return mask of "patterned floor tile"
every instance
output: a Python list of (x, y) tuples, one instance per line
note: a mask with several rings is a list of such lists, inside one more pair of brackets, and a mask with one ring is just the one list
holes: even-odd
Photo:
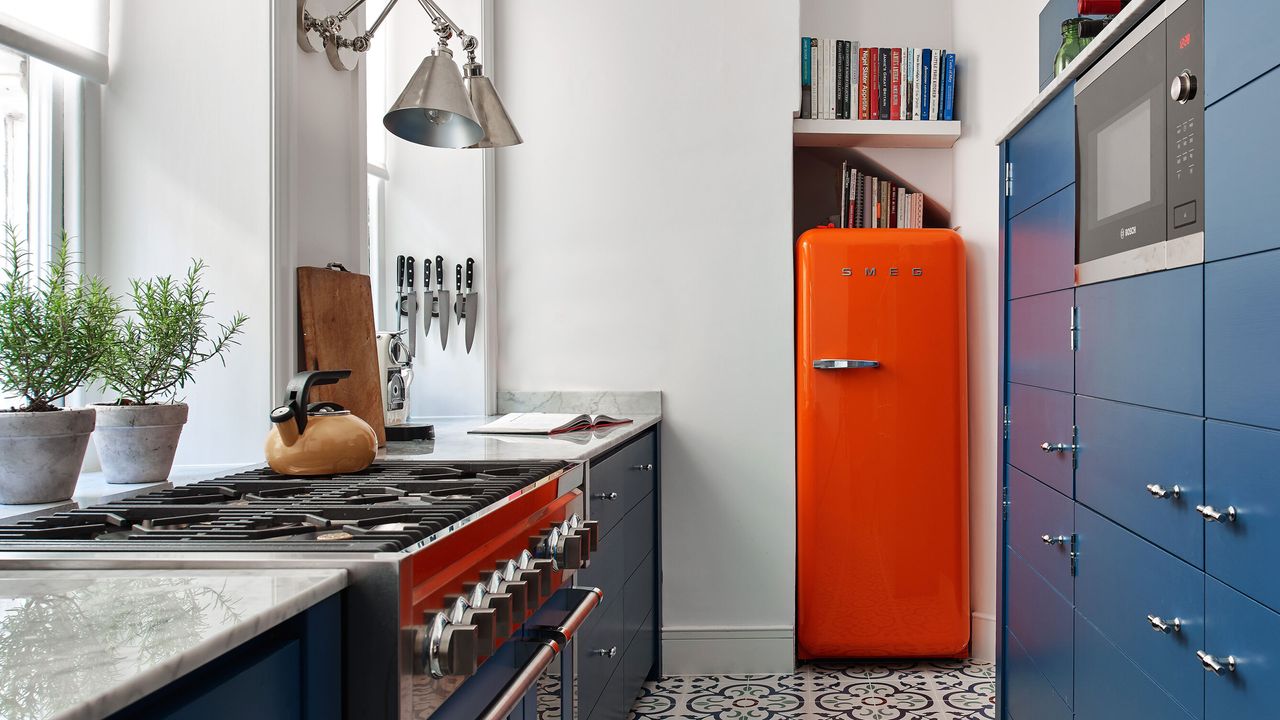
[(994, 667), (987, 663), (941, 660), (924, 662), (814, 663), (802, 666), (793, 674), (779, 675), (676, 676), (649, 683), (633, 708), (631, 720), (994, 720)]

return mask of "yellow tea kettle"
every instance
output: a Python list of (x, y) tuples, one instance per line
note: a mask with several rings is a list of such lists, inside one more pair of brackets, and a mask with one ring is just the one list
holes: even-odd
[(273, 425), (266, 438), (265, 451), (267, 462), (275, 472), (287, 475), (327, 475), (357, 472), (366, 468), (373, 462), (377, 451), (377, 438), (373, 429), (364, 421), (336, 403), (324, 402), (308, 404), (308, 396), (312, 386), (332, 384), (350, 376), (351, 370), (301, 372), (288, 385), (285, 404), (274, 409), (269, 416)]

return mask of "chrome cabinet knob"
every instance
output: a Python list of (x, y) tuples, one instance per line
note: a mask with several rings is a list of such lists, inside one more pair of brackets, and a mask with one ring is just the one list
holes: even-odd
[(1046, 453), (1056, 453), (1075, 452), (1078, 448), (1078, 446), (1073, 444), (1053, 443), (1045, 442), (1040, 445), (1041, 449)]
[(1069, 537), (1063, 535), (1053, 536), (1047, 534), (1041, 536), (1041, 540), (1044, 544), (1052, 546), (1053, 545), (1064, 545), (1069, 541)]
[(589, 652), (593, 656), (598, 656), (611, 658), (616, 656), (618, 652), (618, 648), (616, 646), (606, 649), (595, 649)]
[(1237, 659), (1233, 656), (1229, 655), (1224, 658), (1217, 658), (1200, 649), (1196, 654), (1204, 669), (1217, 675), (1221, 675), (1224, 671), (1231, 672), (1235, 671), (1237, 663)]
[(1219, 511), (1210, 505), (1198, 505), (1195, 509), (1203, 517), (1206, 522), (1234, 522), (1237, 518), (1237, 510), (1233, 506), (1229, 506), (1224, 510)]
[(651, 463), (645, 463), (632, 466), (632, 470), (636, 471), (647, 472), (654, 470), (654, 465)]
[(1170, 85), (1170, 98), (1180, 104), (1184, 104), (1194, 98), (1197, 90), (1197, 77), (1188, 71), (1184, 70), (1173, 78)]
[(1158, 616), (1148, 614), (1147, 619), (1153, 630), (1161, 633), (1180, 632), (1182, 625), (1182, 621), (1176, 617), (1166, 622)]
[(591, 495), (591, 498), (597, 500), (609, 500), (607, 501), (617, 500), (619, 497), (619, 493), (615, 492), (609, 492), (607, 493), (600, 493)]
[(1169, 488), (1165, 488), (1158, 484), (1146, 484), (1146, 489), (1154, 498), (1161, 499), (1178, 499), (1183, 489), (1178, 485), (1174, 485)]

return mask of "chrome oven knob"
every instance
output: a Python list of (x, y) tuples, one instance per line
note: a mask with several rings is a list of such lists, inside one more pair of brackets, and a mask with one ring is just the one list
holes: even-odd
[[(482, 602), (483, 598), (473, 594), (468, 596), (452, 595), (445, 597), (446, 606), (450, 608), (446, 616), (453, 624), (474, 625), (477, 629), (477, 653), (481, 656), (487, 656), (493, 653), (498, 643), (497, 626), (497, 611), (484, 606)], [(426, 620), (430, 623), (430, 612)]]
[(1184, 104), (1195, 97), (1197, 89), (1197, 78), (1188, 71), (1184, 70), (1173, 78), (1170, 87), (1170, 98), (1180, 104)]
[(448, 617), (446, 611), (433, 613), (428, 626), (416, 628), (415, 669), (436, 678), (442, 678), (453, 675), (469, 675), (474, 673), (478, 664), (477, 641), (477, 629), (475, 625), (454, 624)]
[(463, 587), (465, 596), (478, 599), (476, 606), (495, 611), (495, 637), (505, 637), (511, 630), (513, 617), (512, 598), (509, 594), (491, 591), (486, 582), (477, 582), (475, 583), (465, 583)]
[(594, 552), (598, 550), (599, 530), (599, 525), (598, 521), (585, 521), (582, 525), (584, 530), (587, 534), (590, 551)]
[(527, 601), (528, 589), (525, 583), (517, 581), (507, 581), (501, 573), (494, 571), (483, 581), (491, 594), (505, 594), (511, 597), (511, 611), (513, 624), (518, 625), (523, 622), (529, 608)]
[(507, 582), (518, 582), (524, 585), (526, 592), (525, 600), (527, 608), (533, 609), (539, 606), (541, 602), (541, 587), (539, 571), (532, 569), (523, 569), (513, 560), (499, 561), (495, 568)]

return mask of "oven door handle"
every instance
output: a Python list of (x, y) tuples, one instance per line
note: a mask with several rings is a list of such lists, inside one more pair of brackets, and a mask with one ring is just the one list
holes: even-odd
[(551, 665), (559, 655), (560, 647), (555, 641), (548, 639), (536, 645), (529, 658), (507, 685), (503, 687), (489, 706), (478, 716), (476, 720), (504, 720), (511, 714), (542, 675)]

